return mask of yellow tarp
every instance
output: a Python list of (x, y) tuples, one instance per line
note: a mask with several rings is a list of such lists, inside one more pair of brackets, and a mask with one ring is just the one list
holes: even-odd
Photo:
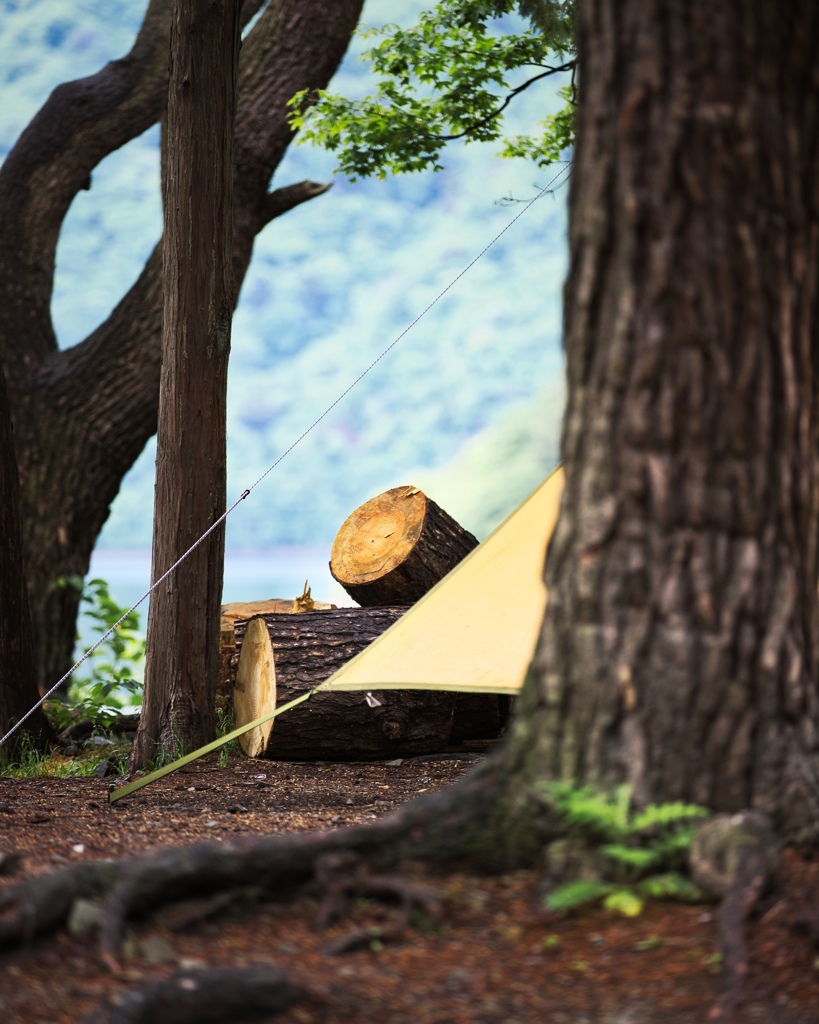
[(547, 596), (542, 577), (546, 546), (556, 523), (564, 481), (562, 469), (556, 469), (533, 494), (478, 547), (378, 639), (317, 688), (321, 690), (429, 689), (514, 694), (521, 688), (542, 623)]

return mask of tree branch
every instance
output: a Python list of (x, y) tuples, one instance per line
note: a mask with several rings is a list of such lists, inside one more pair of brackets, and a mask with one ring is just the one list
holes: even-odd
[(77, 192), (88, 186), (90, 172), (106, 156), (143, 132), (158, 119), (167, 94), (168, 37), (170, 20), (168, 0), (152, 0), (130, 54), (108, 64), (97, 74), (58, 86), (18, 140), (0, 170), (0, 298), (6, 323), (19, 319), (26, 324), (26, 330), (0, 328), (0, 351), (9, 372), (21, 371), (57, 349), (50, 312), (56, 249), (63, 220)]
[(332, 187), (332, 183), (320, 183), (307, 180), (277, 189), (267, 195), (262, 206), (260, 227), (305, 202), (327, 192)]
[[(281, 0), (268, 6), (243, 44), (239, 79), (243, 89), (239, 102), (242, 118), (236, 122), (234, 273), (237, 295), (250, 260), (256, 235), (272, 219), (329, 189), (329, 185), (305, 181), (268, 193), (269, 181), (293, 136), (287, 118), (287, 100), (303, 87), (324, 88), (339, 64), (360, 13), (361, 0), (329, 4), (327, 0)], [(162, 243), (161, 239), (139, 278), (101, 326), (79, 344), (65, 351), (53, 350), (38, 366), (25, 371), (54, 415), (51, 430), (66, 431), (66, 413), (73, 420), (70, 429), (80, 436), (77, 450), (82, 456), (88, 488), (103, 486), (95, 479), (97, 466), (113, 501), (119, 482), (111, 484), (111, 466), (116, 464), (124, 475), (156, 429), (160, 363)], [(167, 59), (162, 73), (167, 81)]]
[(531, 85), (540, 80), (551, 75), (571, 70), (573, 71), (576, 65), (576, 59), (557, 67), (550, 67), (545, 71), (533, 77), (511, 91), (500, 106), (483, 117), (473, 122), (469, 127), (458, 133), (443, 135), (428, 134), (429, 138), (440, 141), (451, 141), (466, 137), (496, 118), (503, 112), (516, 96), (528, 89)]
[(361, 14), (363, 0), (312, 0), (308, 2), (279, 0), (267, 7), (243, 43), (239, 75), (240, 94), (237, 115), (235, 153), (237, 205), (251, 207), (258, 213), (265, 200), (271, 179), (294, 135), (290, 126), (288, 102), (297, 91), (325, 89), (338, 66)]
[[(91, 172), (106, 157), (150, 128), (160, 117), (167, 100), (168, 57), (171, 5), (169, 0), (151, 0), (133, 47), (125, 57), (111, 62), (93, 75), (57, 86), (21, 136), (0, 168), (0, 298), (6, 322), (16, 314), (25, 318), (27, 331), (0, 329), (0, 356), (12, 375), (57, 350), (50, 309), (57, 245), (62, 223), (77, 192), (90, 188)], [(266, 0), (246, 0), (242, 10), (242, 25), (247, 24)]]

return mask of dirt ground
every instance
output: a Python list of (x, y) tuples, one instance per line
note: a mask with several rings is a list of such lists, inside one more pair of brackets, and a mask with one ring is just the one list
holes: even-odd
[[(394, 942), (365, 941), (364, 947), (340, 954), (329, 948), (354, 932), (395, 922), (396, 909), (371, 900), (357, 900), (346, 916), (325, 928), (314, 927), (321, 895), (308, 891), (287, 902), (237, 901), (207, 917), (204, 903), (179, 905), (133, 926), (123, 952), (124, 973), (117, 979), (100, 967), (93, 934), (63, 934), (0, 953), (0, 1020), (5, 1024), (59, 1024), (84, 1020), (118, 993), (179, 970), (231, 965), (276, 964), (309, 995), (275, 1019), (282, 1024), (531, 1024), (546, 1022), (573, 1024), (702, 1024), (721, 985), (714, 907), (654, 904), (632, 920), (594, 909), (564, 919), (543, 909), (539, 877), (533, 872), (490, 879), (463, 874), (424, 878), (418, 866), (407, 866), (404, 876), (438, 889), (444, 899), (441, 918), (417, 921)], [(466, 760), (409, 761), (387, 764), (299, 764), (249, 760), (233, 754), (226, 768), (206, 758), (109, 807), (108, 780), (81, 778), (0, 779), (0, 853), (19, 852), (23, 864), (1, 885), (81, 859), (117, 858), (162, 846), (206, 840), (218, 842), (245, 834), (330, 829), (373, 820), (420, 793), (449, 785), (471, 766)], [(808, 935), (794, 928), (795, 917), (819, 913), (819, 865), (787, 854), (780, 897), (751, 927), (751, 969), (735, 1022), (819, 1023), (819, 952)]]

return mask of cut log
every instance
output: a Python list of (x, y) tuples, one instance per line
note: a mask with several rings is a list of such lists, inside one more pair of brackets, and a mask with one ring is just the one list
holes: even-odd
[[(271, 721), (273, 726), (263, 743), (261, 730), (255, 729), (239, 741), (246, 754), (284, 760), (373, 760), (417, 755), (446, 749), (450, 733), (455, 696), (451, 693), (389, 690), (369, 695), (362, 692), (322, 692)], [(348, 608), (309, 612), (300, 615), (272, 614), (236, 623), (237, 651), (235, 657), (234, 720), (237, 727), (314, 688), (367, 646), (404, 613), (404, 608)]]
[(247, 620), (254, 616), (272, 613), (299, 613), (308, 610), (323, 610), (337, 607), (335, 605), (313, 601), (307, 582), (305, 585), (304, 594), (292, 600), (277, 598), (222, 604), (221, 611), (219, 668), (217, 687), (217, 707), (225, 709), (229, 701), (232, 685), (230, 663), (236, 649), (234, 623), (241, 619)]
[[(254, 720), (275, 709), (277, 701), (277, 692), (273, 651), (264, 618), (258, 617), (250, 620), (246, 629), (243, 642), (244, 657), (239, 660), (233, 692), (234, 723), (237, 727)], [(250, 757), (260, 757), (267, 747), (274, 721), (272, 719), (243, 734), (238, 741), (245, 754)]]
[(293, 605), (293, 599), (271, 598), (254, 601), (235, 602), (222, 605), (221, 610), (221, 627), (223, 631), (228, 627), (232, 628), (236, 621), (242, 619), (246, 620), (256, 615), (276, 613), (288, 613)]
[(402, 486), (386, 491), (362, 505), (350, 515), (339, 530), (332, 547), (330, 569), (333, 576), (361, 607), (411, 605), (435, 585), (478, 545), (478, 540), (416, 487)]

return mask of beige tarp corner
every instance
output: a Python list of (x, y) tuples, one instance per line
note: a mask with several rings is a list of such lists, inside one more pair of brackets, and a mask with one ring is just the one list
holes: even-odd
[(542, 575), (546, 546), (556, 523), (564, 481), (562, 469), (556, 469), (537, 490), (474, 551), (378, 639), (317, 688), (321, 690), (425, 689), (516, 694), (522, 685), (541, 626), (547, 597)]

